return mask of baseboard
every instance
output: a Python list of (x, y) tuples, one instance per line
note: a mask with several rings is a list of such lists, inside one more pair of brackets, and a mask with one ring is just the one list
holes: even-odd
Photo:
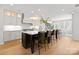
[(0, 45), (3, 45), (4, 43), (5, 42), (0, 42)]
[(17, 40), (22, 38), (15, 38), (17, 39), (13, 39), (5, 40), (5, 42), (8, 41)]
[(16, 38), (18, 39), (15, 39), (4, 41), (7, 42), (18, 40), (22, 38)]

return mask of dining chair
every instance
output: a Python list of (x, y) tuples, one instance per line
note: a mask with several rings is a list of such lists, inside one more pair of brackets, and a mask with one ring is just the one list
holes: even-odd
[(51, 34), (52, 32), (51, 31), (47, 31), (45, 36), (46, 38), (46, 42), (49, 49), (49, 47), (50, 42), (52, 46), (52, 38)]
[(56, 32), (56, 38), (58, 41), (60, 34), (60, 30), (57, 29)]
[(56, 34), (55, 38), (56, 36), (56, 42), (59, 38), (59, 30), (57, 30), (59, 29), (55, 30)]
[(35, 43), (38, 43), (34, 46), (37, 46), (37, 48), (40, 56), (40, 51), (43, 45), (46, 52), (46, 45), (45, 36), (45, 32), (41, 32), (43, 31), (39, 32), (38, 31), (38, 35), (36, 39), (35, 38)]
[(52, 31), (48, 31), (48, 43), (51, 43), (51, 46), (53, 42), (52, 41)]
[(48, 31), (46, 31), (45, 36), (46, 44), (49, 49), (48, 37)]
[(54, 40), (55, 42), (55, 30), (52, 30), (51, 34), (53, 42)]

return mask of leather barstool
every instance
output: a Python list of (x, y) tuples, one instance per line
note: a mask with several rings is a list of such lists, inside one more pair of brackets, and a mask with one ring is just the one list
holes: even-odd
[(44, 45), (45, 52), (46, 50), (46, 45), (45, 36), (45, 32), (40, 31), (42, 32), (38, 32), (38, 36), (36, 40), (37, 40), (37, 45), (39, 54), (40, 56), (40, 50), (43, 45)]
[(54, 32), (56, 32), (56, 37), (55, 35), (56, 38), (56, 42), (59, 38), (59, 30), (58, 29)]
[(55, 30), (53, 30), (51, 34), (53, 38), (52, 38), (54, 42), (55, 40)]

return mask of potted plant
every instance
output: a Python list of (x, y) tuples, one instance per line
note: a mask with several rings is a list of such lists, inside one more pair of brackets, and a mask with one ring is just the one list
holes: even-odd
[(46, 29), (53, 29), (53, 27), (49, 22), (48, 24), (49, 17), (46, 18), (46, 19), (42, 17), (40, 21), (45, 24)]

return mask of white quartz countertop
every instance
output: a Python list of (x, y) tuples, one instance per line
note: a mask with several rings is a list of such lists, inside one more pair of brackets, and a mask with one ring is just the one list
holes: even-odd
[(38, 31), (23, 31), (21, 32), (26, 33), (32, 35), (38, 34)]
[(22, 29), (22, 27), (17, 25), (5, 25), (4, 27), (4, 31), (21, 31)]

